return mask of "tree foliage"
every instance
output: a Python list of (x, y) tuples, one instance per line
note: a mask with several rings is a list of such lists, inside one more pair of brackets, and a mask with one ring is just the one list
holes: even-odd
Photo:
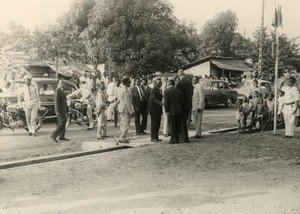
[(219, 13), (212, 19), (208, 21), (205, 25), (201, 34), (200, 35), (200, 42), (199, 47), (201, 56), (233, 56), (234, 53), (231, 47), (231, 44), (235, 37), (236, 36), (235, 31), (238, 25), (238, 19), (235, 13), (229, 10)]
[(89, 21), (89, 25), (83, 35), (89, 46), (93, 47), (93, 49), (99, 48), (99, 55), (107, 60), (110, 65), (114, 65), (126, 73), (134, 75), (152, 73), (157, 71), (166, 72), (180, 66), (183, 62), (182, 58), (189, 61), (189, 57), (193, 57), (196, 50), (196, 42), (193, 42), (194, 28), (181, 23), (173, 16), (171, 5), (167, 2), (160, 0), (104, 0), (97, 2), (94, 8)]

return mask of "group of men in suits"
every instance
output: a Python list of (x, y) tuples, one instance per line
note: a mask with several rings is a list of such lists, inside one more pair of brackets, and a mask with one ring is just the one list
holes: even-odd
[[(168, 118), (168, 131), (171, 137), (169, 144), (182, 143), (189, 143), (188, 128), (188, 120), (191, 110), (195, 118), (196, 128), (196, 134), (194, 137), (198, 138), (202, 137), (201, 127), (202, 125), (202, 115), (204, 107), (204, 94), (198, 78), (194, 78), (193, 84), (189, 77), (185, 76), (183, 70), (179, 69), (178, 74), (179, 78), (177, 82), (173, 79), (169, 79), (167, 83), (168, 87), (162, 93), (162, 80), (159, 78), (154, 79), (152, 88), (150, 88), (146, 79), (136, 79), (135, 83), (132, 87), (130, 77), (123, 77), (121, 86), (118, 90), (118, 103), (117, 107), (120, 118), (120, 134), (119, 143), (129, 143), (128, 136), (128, 132), (131, 118), (134, 117), (135, 125), (136, 135), (142, 135), (146, 134), (148, 112), (150, 113), (151, 121), (151, 142), (158, 142), (162, 140), (158, 137), (163, 109)], [(55, 92), (55, 109), (58, 119), (57, 127), (50, 137), (56, 142), (58, 136), (60, 140), (69, 140), (65, 138), (65, 126), (67, 118), (68, 109), (66, 101), (66, 97), (62, 89), (63, 85), (63, 81), (59, 80), (57, 88)]]

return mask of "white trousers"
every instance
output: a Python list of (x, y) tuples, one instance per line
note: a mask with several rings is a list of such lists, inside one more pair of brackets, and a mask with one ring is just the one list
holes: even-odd
[(164, 107), (163, 109), (163, 135), (167, 135), (169, 131), (168, 130), (169, 128), (168, 119), (167, 112), (166, 114)]
[(112, 120), (113, 116), (113, 112), (114, 114), (113, 109), (113, 103), (111, 103), (108, 107), (106, 111), (107, 120)]
[(37, 103), (29, 107), (26, 107), (25, 109), (25, 113), (27, 125), (28, 128), (30, 133), (35, 133), (36, 126), (36, 122), (38, 110), (38, 103)]
[(195, 135), (202, 136), (202, 122), (203, 114), (203, 110), (200, 111), (202, 112), (197, 112), (197, 110), (195, 111), (193, 111), (193, 113), (195, 121), (195, 133), (196, 131)]
[(282, 111), (284, 115), (285, 131), (285, 135), (288, 136), (294, 136), (295, 119), (295, 114), (292, 114), (294, 110), (295, 106), (296, 105), (284, 105), (283, 109)]
[(131, 118), (129, 113), (120, 113), (120, 136), (119, 140), (128, 140), (128, 132), (130, 124), (130, 120)]
[(92, 115), (93, 105), (89, 104), (87, 106), (87, 115), (89, 124), (89, 128), (93, 128), (94, 127)]
[(98, 117), (97, 132), (97, 138), (100, 138), (107, 135), (107, 127), (106, 116), (104, 111), (100, 112), (100, 113)]

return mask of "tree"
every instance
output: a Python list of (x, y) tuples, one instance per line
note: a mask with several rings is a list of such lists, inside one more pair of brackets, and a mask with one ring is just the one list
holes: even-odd
[(179, 22), (172, 14), (172, 8), (170, 4), (164, 1), (158, 0), (103, 0), (97, 2), (92, 11), (87, 29), (83, 32), (83, 36), (89, 49), (111, 65), (114, 65), (126, 73), (135, 75), (148, 74), (158, 71), (165, 72), (172, 70), (182, 64), (182, 58), (189, 59), (189, 57), (193, 58), (194, 53), (196, 50), (194, 39), (195, 30), (189, 26)]
[(234, 54), (231, 48), (231, 44), (235, 36), (236, 36), (235, 31), (237, 27), (238, 23), (238, 19), (235, 13), (229, 10), (219, 13), (211, 20), (210, 20), (205, 24), (202, 32), (200, 35), (200, 42), (199, 46), (201, 57), (210, 56), (233, 56)]

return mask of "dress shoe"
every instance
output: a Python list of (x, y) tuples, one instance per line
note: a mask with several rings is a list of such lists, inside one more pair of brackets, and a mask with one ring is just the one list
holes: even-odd
[(103, 135), (102, 138), (109, 138), (111, 136), (105, 135)]
[(180, 140), (180, 143), (189, 143), (189, 140)]
[(192, 137), (194, 138), (201, 138), (203, 137), (199, 135), (195, 135), (195, 136)]
[(58, 140), (69, 141), (69, 139), (65, 138), (58, 138), (60, 139)]
[(157, 139), (158, 141), (162, 141), (162, 139)]
[(119, 140), (119, 143), (129, 143), (129, 141), (127, 140)]
[(88, 127), (87, 130), (93, 130), (95, 128), (93, 127)]
[(58, 141), (55, 137), (51, 136), (50, 137), (53, 141), (58, 142)]
[(169, 137), (168, 134), (166, 134), (162, 135), (166, 138)]
[(98, 140), (103, 140), (103, 137), (97, 137)]
[(176, 144), (176, 142), (172, 141), (167, 142), (170, 144)]
[(27, 135), (32, 136), (32, 133), (30, 132), (27, 133), (29, 134)]
[(36, 137), (36, 133), (32, 133), (32, 136), (35, 137)]
[(140, 133), (140, 134), (145, 135), (146, 135), (148, 134), (144, 131), (143, 131), (141, 132)]
[(151, 142), (161, 142), (159, 140), (155, 139), (151, 139)]

